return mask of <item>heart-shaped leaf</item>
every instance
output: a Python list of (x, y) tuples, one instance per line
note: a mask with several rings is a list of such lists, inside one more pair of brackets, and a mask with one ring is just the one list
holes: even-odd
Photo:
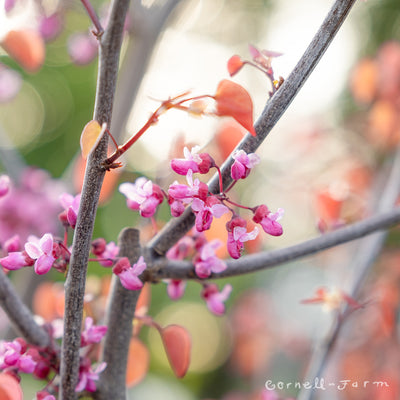
[(15, 378), (10, 375), (6, 373), (0, 373), (0, 400), (23, 400), (23, 395), (22, 390), (19, 383)]
[(27, 72), (36, 72), (43, 64), (45, 57), (45, 47), (43, 39), (40, 34), (36, 31), (28, 29), (23, 30), (13, 30), (9, 31), (2, 41), (1, 45), (11, 57), (21, 65)]
[(132, 387), (141, 381), (146, 375), (148, 373), (150, 357), (148, 348), (144, 345), (142, 341), (136, 337), (132, 337), (130, 341), (129, 351), (128, 355), (127, 366), (126, 383), (128, 387)]
[(101, 126), (96, 120), (92, 120), (86, 124), (82, 132), (80, 139), (80, 143), (82, 156), (85, 160), (96, 145), (98, 141), (102, 136), (106, 129), (106, 123)]
[(168, 359), (174, 374), (179, 378), (184, 377), (188, 369), (190, 363), (191, 345), (191, 339), (187, 330), (179, 325), (170, 325), (162, 329), (161, 336)]
[(217, 87), (217, 91), (214, 97), (217, 103), (217, 115), (222, 116), (231, 116), (254, 136), (256, 135), (253, 125), (253, 104), (250, 96), (244, 88), (236, 83), (229, 80), (222, 80)]

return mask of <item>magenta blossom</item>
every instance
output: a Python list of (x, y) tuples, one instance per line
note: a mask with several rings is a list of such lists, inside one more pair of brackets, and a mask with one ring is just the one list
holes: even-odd
[(260, 159), (258, 155), (254, 153), (247, 154), (242, 150), (233, 152), (235, 153), (232, 156), (235, 161), (231, 167), (231, 175), (234, 180), (244, 179), (248, 176), (252, 168), (260, 162)]
[(93, 369), (92, 364), (91, 366), (90, 361), (88, 358), (84, 358), (81, 362), (79, 374), (79, 380), (74, 392), (80, 392), (84, 390), (91, 392), (96, 392), (96, 386), (95, 381), (97, 381), (101, 372), (105, 369), (107, 365), (105, 362), (98, 364), (96, 368)]
[(212, 223), (213, 217), (219, 218), (230, 210), (224, 205), (214, 196), (208, 196), (205, 202), (199, 198), (195, 198), (192, 203), (191, 207), (196, 215), (195, 225), (197, 232), (202, 232), (209, 229)]
[(25, 245), (25, 251), (32, 259), (36, 260), (34, 266), (35, 272), (40, 275), (48, 272), (51, 268), (56, 258), (53, 255), (53, 236), (49, 233), (45, 233), (41, 239), (36, 239), (38, 238), (32, 236), (28, 238), (29, 241)]
[(207, 306), (210, 311), (216, 315), (220, 316), (225, 313), (225, 306), (224, 302), (228, 299), (230, 294), (232, 290), (232, 286), (229, 284), (225, 285), (225, 286), (220, 293), (216, 284), (205, 284), (201, 293), (201, 297), (206, 301)]
[(145, 270), (147, 266), (144, 260), (143, 256), (141, 256), (136, 263), (131, 266), (128, 258), (124, 257), (119, 260), (118, 261), (113, 268), (113, 271), (120, 279), (122, 286), (129, 290), (140, 290), (143, 286), (143, 282), (139, 279), (139, 275)]
[(117, 256), (119, 252), (119, 247), (113, 242), (109, 242), (105, 247), (104, 251), (100, 254), (98, 256), (99, 260), (99, 264), (105, 267), (110, 267), (114, 264), (114, 260)]
[(207, 153), (203, 153), (199, 154), (197, 153), (201, 146), (195, 146), (189, 151), (187, 147), (184, 147), (184, 159), (173, 159), (171, 162), (171, 168), (177, 173), (181, 175), (187, 175), (188, 171), (191, 170), (195, 173), (199, 172), (202, 174), (208, 173), (210, 169), (215, 166), (215, 163), (211, 156)]
[(186, 286), (186, 282), (182, 280), (167, 279), (169, 280), (164, 280), (165, 283), (167, 283), (167, 293), (171, 300), (177, 300), (179, 299), (183, 296)]
[(212, 272), (217, 273), (224, 271), (227, 267), (225, 262), (219, 259), (215, 254), (215, 250), (222, 245), (221, 241), (217, 239), (203, 245), (198, 253), (195, 257), (193, 261), (194, 262), (196, 275), (200, 278), (206, 278), (210, 276)]
[(197, 179), (193, 180), (193, 172), (191, 169), (187, 172), (186, 177), (188, 185), (180, 184), (176, 181), (169, 186), (168, 193), (171, 198), (175, 200), (181, 200), (184, 202), (189, 203), (194, 197), (199, 198), (204, 200), (207, 198), (208, 190), (208, 186), (204, 183)]
[(25, 251), (23, 252), (10, 252), (7, 256), (0, 259), (0, 263), (2, 267), (7, 269), (10, 270), (17, 270), (27, 266), (31, 266), (35, 264), (35, 260), (31, 258), (27, 255)]
[(81, 347), (88, 345), (88, 344), (99, 343), (107, 332), (107, 326), (100, 325), (96, 326), (93, 325), (93, 319), (90, 317), (86, 317), (85, 322), (85, 329), (82, 331), (81, 336)]
[(283, 231), (282, 226), (276, 221), (280, 220), (284, 213), (284, 210), (281, 208), (278, 209), (276, 213), (270, 212), (267, 206), (261, 204), (256, 210), (253, 219), (253, 221), (260, 224), (265, 232), (269, 234), (274, 236), (278, 236), (282, 235)]
[(11, 342), (4, 341), (0, 342), (0, 369), (15, 368), (18, 372), (29, 373), (33, 372), (37, 364), (27, 352), (26, 354), (27, 348), (26, 342), (22, 338), (18, 338)]
[(133, 210), (139, 211), (142, 217), (151, 218), (155, 213), (158, 205), (163, 201), (164, 197), (160, 187), (143, 177), (137, 179), (134, 183), (127, 182), (120, 185), (119, 190), (127, 199), (127, 206)]
[(231, 232), (228, 232), (228, 237), (227, 248), (229, 253), (232, 258), (237, 259), (241, 256), (241, 251), (244, 247), (244, 242), (255, 239), (260, 231), (256, 226), (251, 232), (247, 232), (247, 228), (240, 226), (235, 226)]
[(64, 213), (66, 213), (66, 217), (69, 224), (72, 228), (74, 228), (76, 224), (79, 207), (80, 203), (81, 195), (79, 194), (75, 196), (72, 195), (67, 193), (62, 193), (64, 194), (60, 195), (59, 200), (61, 205), (64, 209)]
[(186, 258), (194, 249), (194, 245), (195, 245), (193, 238), (188, 236), (184, 236), (184, 237), (180, 239), (177, 243), (168, 250), (165, 257), (171, 260), (182, 260)]

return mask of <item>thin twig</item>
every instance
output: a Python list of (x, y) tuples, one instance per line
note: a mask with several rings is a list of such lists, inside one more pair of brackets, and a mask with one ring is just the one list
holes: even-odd
[[(61, 377), (60, 400), (72, 400), (76, 398), (75, 388), (78, 383), (80, 335), (87, 266), (94, 223), (100, 191), (105, 172), (100, 165), (106, 157), (108, 135), (103, 135), (98, 145), (89, 156), (81, 196), (81, 202), (74, 234), (73, 246), (71, 260), (65, 287), (65, 297), (64, 333), (61, 360)], [(105, 123), (110, 124), (118, 67), (120, 50), (125, 19), (130, 0), (115, 0), (112, 2), (110, 17), (107, 29), (100, 39), (99, 54), (99, 67), (94, 116), (93, 118), (101, 124)]]
[(113, 118), (110, 130), (116, 139), (121, 139), (124, 132), (125, 125), (131, 111), (144, 75), (148, 65), (156, 43), (168, 18), (176, 7), (183, 0), (168, 0), (161, 2), (156, 2), (150, 7), (145, 7), (140, 0), (133, 0), (131, 7), (131, 23), (130, 36), (123, 60), (122, 60), (118, 79), (114, 107)]
[[(291, 246), (281, 249), (260, 252), (255, 254), (244, 256), (237, 260), (227, 260), (227, 269), (217, 274), (214, 273), (210, 275), (210, 279), (215, 279), (236, 276), (255, 272), (269, 268), (275, 267), (284, 263), (317, 253), (323, 250), (334, 247), (365, 236), (388, 228), (400, 223), (400, 207), (388, 212), (383, 212), (359, 222), (357, 222), (310, 240)], [(166, 258), (156, 258), (148, 276), (148, 280), (173, 279), (200, 279), (195, 275), (193, 263), (184, 261), (167, 260)]]
[[(256, 137), (247, 134), (237, 147), (237, 149), (242, 149), (247, 153), (255, 152), (281, 117), (313, 70), (332, 41), (356, 0), (336, 0), (332, 8), (301, 58), (292, 72), (279, 89), (267, 103), (261, 115), (255, 125)], [(191, 229), (194, 223), (194, 216), (189, 207), (179, 218), (173, 219), (152, 239), (148, 245), (148, 249), (152, 252), (158, 255), (164, 255), (169, 248), (174, 244)], [(232, 157), (229, 157), (222, 166), (221, 170), (223, 178), (223, 186), (227, 188), (232, 181), (230, 174), (230, 168), (233, 162)], [(211, 192), (216, 193), (219, 191), (219, 181), (217, 173), (208, 183)]]
[[(387, 232), (378, 232), (363, 240), (358, 249), (351, 269), (352, 273), (349, 289), (345, 291), (353, 298), (357, 299), (361, 289), (370, 270), (383, 247)], [(321, 378), (326, 367), (327, 363), (333, 352), (343, 324), (343, 319), (338, 318), (334, 323), (333, 327), (326, 337), (324, 337), (316, 348), (311, 360), (305, 380), (312, 382), (317, 378)], [(378, 204), (377, 209), (381, 211), (392, 208), (398, 197), (400, 190), (400, 148), (399, 148), (392, 166), (391, 173)], [(315, 390), (302, 390), (299, 395), (298, 400), (310, 400), (314, 398)], [(348, 305), (343, 311), (344, 316), (349, 309)]]
[[(127, 362), (130, 340), (132, 333), (132, 323), (135, 311), (136, 304), (140, 291), (131, 291), (126, 289), (122, 286), (118, 277), (113, 274), (111, 290), (111, 297), (108, 304), (105, 322), (108, 328), (103, 349), (102, 361), (106, 362), (107, 366), (105, 370), (101, 375), (95, 398), (97, 400), (126, 400), (126, 386), (125, 388)], [(139, 231), (132, 228), (125, 228), (121, 233), (119, 239), (119, 256), (128, 258), (131, 264), (135, 263), (141, 255), (141, 249), (139, 241)]]
[(29, 343), (42, 347), (46, 347), (50, 342), (50, 338), (46, 331), (40, 326), (35, 321), (32, 314), (25, 304), (24, 304), (8, 278), (5, 274), (2, 268), (0, 268), (0, 304), (1, 306), (7, 314), (15, 330)]

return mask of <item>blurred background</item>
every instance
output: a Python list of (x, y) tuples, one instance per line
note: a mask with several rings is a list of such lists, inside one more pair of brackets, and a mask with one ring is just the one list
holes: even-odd
[[(374, 213), (378, 191), (387, 173), (386, 165), (400, 140), (400, 6), (397, 0), (358, 1), (334, 41), (312, 75), (258, 152), (262, 161), (247, 180), (236, 185), (233, 196), (242, 204), (253, 206), (264, 203), (273, 211), (280, 207), (286, 209), (282, 222), (284, 233), (280, 238), (261, 235), (246, 251), (280, 248), (303, 241)], [(91, 23), (80, 2), (3, 0), (0, 15), (0, 169), (15, 179), (11, 200), (0, 199), (0, 244), (17, 232), (25, 239), (30, 234), (63, 234), (56, 215), (62, 210), (57, 198), (62, 192), (79, 193), (85, 164), (80, 157), (79, 138), (85, 124), (92, 119), (97, 75), (97, 45), (90, 32)], [(199, 298), (200, 285), (189, 282), (184, 298), (175, 303), (168, 298), (164, 282), (152, 287), (150, 314), (161, 325), (182, 324), (191, 332), (193, 343), (192, 364), (186, 377), (179, 381), (173, 376), (156, 332), (144, 327), (139, 337), (150, 349), (150, 370), (146, 377), (129, 391), (131, 398), (194, 399), (270, 399), (296, 397), (298, 389), (286, 386), (275, 392), (263, 392), (265, 381), (302, 382), (314, 345), (328, 333), (336, 316), (334, 311), (325, 312), (321, 306), (300, 303), (312, 297), (318, 287), (348, 289), (352, 259), (359, 243), (351, 243), (308, 258), (256, 274), (228, 279), (234, 288), (224, 317), (212, 316)], [(272, 63), (276, 76), (288, 77), (333, 3), (327, 0), (184, 0), (166, 13), (166, 1), (134, 1), (127, 21), (111, 132), (120, 144), (141, 127), (163, 99), (191, 90), (193, 94), (214, 94), (219, 81), (228, 77), (226, 62), (234, 53), (251, 60), (248, 45), (284, 53)], [(399, 268), (398, 231), (388, 237), (386, 249), (365, 286), (363, 301), (369, 301), (368, 306), (352, 314), (327, 371), (327, 379), (336, 382), (347, 379), (361, 383), (367, 380), (390, 382), (389, 387), (350, 388), (316, 393), (320, 399), (400, 399), (398, 339)], [(221, 163), (243, 136), (242, 129), (228, 118), (195, 118), (174, 110), (163, 116), (123, 158), (124, 168), (107, 175), (93, 236), (116, 242), (119, 231), (128, 224), (142, 227), (143, 243), (152, 235), (152, 227), (125, 206), (125, 199), (117, 190), (118, 184), (145, 175), (165, 188), (178, 177), (169, 168), (170, 157), (182, 157), (183, 147), (198, 144)], [(48, 310), (42, 304), (60, 295), (61, 274), (53, 273), (54, 287), (23, 271), (11, 276), (26, 298), (33, 297), (34, 311), (46, 319), (62, 316), (62, 305)], [(268, 79), (255, 69), (246, 67), (232, 79), (245, 87), (253, 98), (255, 119), (261, 113), (271, 89)], [(99, 320), (110, 270), (92, 264), (88, 284)], [(224, 240), (224, 220), (220, 220), (208, 234)], [(108, 3), (95, 2), (94, 6), (106, 25)], [(23, 382), (31, 396), (42, 384), (25, 378)], [(167, 205), (157, 215), (160, 226), (171, 218)], [(33, 294), (28, 292), (26, 283), (38, 289)], [(217, 282), (222, 287), (228, 280)]]

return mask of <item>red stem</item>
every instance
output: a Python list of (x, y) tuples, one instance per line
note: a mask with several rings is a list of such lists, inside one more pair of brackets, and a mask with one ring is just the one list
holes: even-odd
[(82, 3), (87, 11), (88, 14), (97, 31), (98, 32), (94, 32), (94, 33), (97, 37), (102, 35), (104, 31), (104, 30), (96, 13), (90, 1), (91, 0), (81, 0)]

